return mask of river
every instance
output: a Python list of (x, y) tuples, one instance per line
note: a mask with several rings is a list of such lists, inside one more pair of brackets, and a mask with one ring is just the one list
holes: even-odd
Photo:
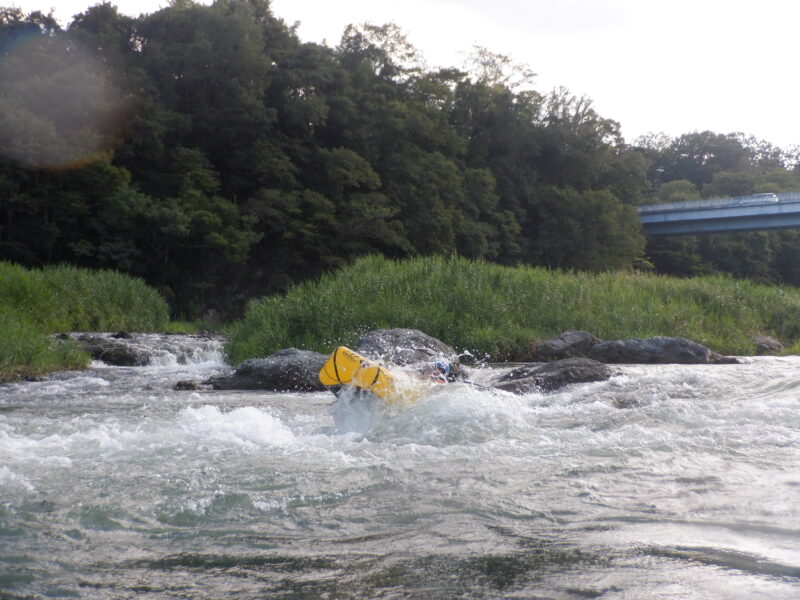
[(557, 393), (516, 396), (455, 383), (440, 387), (413, 407), (392, 413), (327, 393), (294, 394), (172, 391), (177, 380), (205, 378), (226, 371), (218, 341), (193, 337), (138, 336), (157, 356), (149, 367), (111, 367), (96, 363), (87, 371), (54, 374), (43, 381), (0, 386), (0, 598), (199, 598), (315, 598), (792, 599), (800, 597), (800, 357), (746, 357), (744, 364), (708, 366), (626, 366), (608, 382), (572, 386)]

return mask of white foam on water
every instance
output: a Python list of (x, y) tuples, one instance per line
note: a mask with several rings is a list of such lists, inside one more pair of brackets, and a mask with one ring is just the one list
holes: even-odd
[(288, 500), (283, 499), (281, 500), (253, 500), (253, 506), (259, 510), (263, 512), (270, 512), (278, 510), (285, 509), (288, 503)]
[(17, 489), (27, 492), (34, 492), (35, 488), (28, 478), (13, 471), (8, 466), (0, 466), (0, 489), (4, 489), (8, 491)]
[(63, 436), (55, 435), (40, 437), (15, 432), (12, 426), (0, 423), (0, 462), (31, 462), (66, 467), (71, 466), (72, 462), (65, 454), (66, 449)]
[(347, 391), (330, 407), (338, 435), (349, 435), (356, 439), (366, 438), (376, 443), (428, 445), (438, 447), (487, 443), (496, 440), (518, 439), (527, 435), (536, 412), (528, 399), (503, 392), (482, 389), (466, 384), (434, 385), (413, 404), (402, 406), (389, 405), (369, 395), (363, 396)]
[[(74, 515), (64, 507), (84, 502), (127, 528), (108, 537), (88, 528), (86, 547), (113, 557), (173, 555), (191, 549), (233, 558), (263, 551), (308, 555), (308, 539), (354, 572), (363, 565), (346, 557), (387, 554), (409, 556), (414, 564), (425, 564), (437, 548), (459, 560), (469, 554), (465, 541), (471, 539), (494, 559), (509, 552), (516, 567), (526, 560), (525, 547), (517, 540), (564, 539), (591, 558), (595, 552), (611, 560), (580, 565), (587, 580), (631, 573), (617, 566), (626, 557), (643, 564), (643, 598), (653, 594), (652, 578), (665, 575), (675, 582), (697, 554), (695, 570), (730, 579), (720, 568), (702, 566), (714, 551), (748, 553), (776, 563), (798, 565), (797, 537), (800, 448), (800, 359), (750, 359), (744, 365), (614, 367), (620, 373), (608, 381), (570, 386), (557, 392), (516, 395), (460, 384), (436, 385), (414, 405), (396, 408), (346, 395), (332, 403), (327, 395), (222, 392), (204, 393), (174, 392), (169, 385), (194, 365), (107, 369), (62, 380), (26, 384), (1, 400), (10, 408), (0, 414), (0, 500), (13, 508), (4, 518), (22, 531), (36, 519), (49, 533), (25, 542), (42, 573), (55, 564), (65, 579), (90, 566), (75, 566)], [(688, 558), (653, 559), (640, 545), (684, 553)], [(215, 571), (221, 586), (208, 594), (220, 595), (233, 584)], [(108, 577), (123, 578), (127, 570), (112, 567)], [(620, 594), (631, 596), (632, 584), (620, 584)], [(371, 535), (389, 531), (398, 535), (374, 540)], [(13, 516), (36, 510), (33, 521)], [(572, 583), (576, 570), (567, 565), (565, 575)], [(488, 381), (488, 370), (479, 372), (476, 381)], [(125, 536), (124, 549), (110, 541)], [(19, 593), (39, 593), (32, 585)], [(668, 562), (678, 575), (663, 569)]]
[[(102, 459), (110, 459), (119, 454), (158, 456), (164, 452), (182, 448), (197, 448), (198, 444), (222, 448), (288, 447), (295, 443), (296, 437), (290, 428), (269, 412), (253, 407), (246, 407), (225, 411), (215, 406), (188, 407), (175, 414), (158, 417), (147, 417), (139, 421), (121, 420), (117, 418), (98, 419), (74, 418), (64, 423), (41, 423), (32, 431), (0, 422), (0, 465), (4, 462), (18, 465), (69, 467)], [(45, 426), (50, 430), (46, 433), (40, 432)], [(136, 460), (132, 457), (118, 460)]]
[[(94, 338), (102, 338), (127, 347), (139, 353), (148, 359), (148, 365), (155, 367), (168, 367), (182, 365), (223, 365), (224, 359), (221, 338), (207, 337), (192, 335), (176, 335), (136, 333), (127, 339), (117, 340), (111, 340), (113, 333), (94, 333), (74, 332), (71, 337), (79, 339), (88, 335)], [(109, 366), (101, 361), (92, 361), (92, 368), (101, 368)]]
[(201, 352), (190, 352), (184, 349), (176, 348), (157, 351), (152, 351), (149, 356), (149, 367), (165, 367), (188, 366), (194, 367), (200, 370), (224, 365), (224, 358), (220, 348), (207, 349)]
[(251, 407), (238, 408), (226, 413), (216, 406), (207, 405), (196, 408), (190, 407), (181, 412), (178, 422), (178, 427), (186, 436), (212, 443), (217, 442), (249, 446), (284, 446), (293, 444), (296, 440), (294, 433), (278, 418), (266, 411)]
[(362, 396), (352, 389), (344, 390), (331, 407), (331, 412), (335, 425), (337, 434), (366, 434), (384, 420), (391, 417), (392, 413), (388, 405), (375, 399), (371, 396)]
[(69, 381), (69, 385), (76, 388), (80, 387), (101, 388), (111, 386), (110, 382), (102, 378), (90, 376), (84, 377), (77, 377)]
[(6, 394), (0, 394), (0, 405), (4, 400), (11, 401), (16, 395), (23, 398), (32, 396), (41, 397), (63, 396), (67, 397), (80, 394), (90, 394), (100, 390), (109, 388), (111, 382), (95, 375), (80, 375), (73, 376), (67, 379), (52, 379), (36, 382), (10, 384), (4, 390)]
[[(792, 375), (786, 374), (785, 381), (772, 384), (781, 394), (748, 399), (748, 388), (741, 385), (741, 375), (723, 366), (628, 367), (610, 381), (572, 386), (555, 393), (519, 396), (457, 384), (435, 387), (415, 404), (401, 409), (345, 395), (330, 406), (335, 428), (329, 431), (319, 416), (287, 418), (285, 422), (268, 422), (254, 431), (239, 430), (218, 411), (211, 411), (208, 423), (218, 444), (279, 445), (295, 438), (290, 458), (301, 462), (319, 460), (321, 464), (339, 466), (392, 462), (397, 457), (452, 455), (461, 453), (466, 457), (493, 454), (499, 464), (527, 457), (574, 456), (576, 461), (608, 459), (622, 465), (644, 460), (651, 456), (700, 455), (699, 471), (713, 456), (744, 452), (754, 456), (762, 452), (787, 463), (797, 458), (789, 449), (796, 439), (800, 416), (792, 393)], [(764, 365), (753, 365), (754, 375)], [(794, 363), (783, 361), (781, 368)]]

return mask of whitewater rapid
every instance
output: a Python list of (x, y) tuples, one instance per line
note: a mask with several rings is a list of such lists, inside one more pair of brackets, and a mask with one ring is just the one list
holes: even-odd
[(556, 393), (519, 396), (457, 384), (442, 385), (410, 409), (390, 410), (328, 393), (190, 392), (172, 390), (177, 380), (202, 379), (225, 372), (219, 340), (173, 336), (142, 336), (138, 341), (160, 357), (147, 367), (109, 367), (97, 362), (87, 371), (54, 374), (43, 381), (0, 386), (0, 598), (511, 598), (798, 598), (800, 587), (800, 357), (745, 358), (741, 365), (621, 367), (610, 381), (572, 386)]

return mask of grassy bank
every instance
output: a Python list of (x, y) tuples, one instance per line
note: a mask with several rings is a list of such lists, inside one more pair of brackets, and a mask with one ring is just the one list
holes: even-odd
[(0, 262), (0, 382), (59, 369), (77, 368), (88, 364), (88, 356), (71, 342), (51, 339), (48, 334), (64, 331), (112, 331), (116, 330), (153, 331), (164, 329), (168, 322), (168, 307), (158, 293), (138, 279), (110, 271), (95, 271), (63, 266), (40, 269), (26, 269), (17, 265)]
[(800, 290), (759, 285), (723, 277), (680, 279), (633, 273), (566, 273), (539, 268), (512, 268), (460, 259), (423, 258), (397, 262), (370, 256), (341, 271), (291, 289), (285, 296), (267, 297), (251, 304), (244, 318), (234, 326), (226, 350), (232, 363), (256, 356), (264, 356), (287, 346), (326, 352), (340, 344), (352, 344), (361, 333), (378, 328), (406, 327), (420, 329), (464, 351), (494, 359), (526, 359), (532, 341), (552, 336), (569, 329), (583, 329), (606, 340), (659, 335), (684, 336), (725, 354), (752, 354), (752, 335), (771, 334), (790, 346), (800, 341)]

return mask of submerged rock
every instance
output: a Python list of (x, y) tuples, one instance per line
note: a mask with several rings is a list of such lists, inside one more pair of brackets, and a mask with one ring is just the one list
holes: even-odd
[(367, 358), (401, 366), (411, 365), (429, 362), (433, 360), (442, 359), (454, 364), (458, 362), (458, 355), (454, 348), (435, 338), (416, 329), (408, 329), (399, 328), (391, 329), (374, 330), (360, 337), (357, 341), (353, 350)]
[(211, 386), (205, 386), (194, 380), (183, 380), (178, 382), (174, 385), (173, 389), (177, 391), (198, 391), (207, 388)]
[(291, 348), (282, 350), (265, 358), (256, 358), (247, 360), (240, 364), (233, 374), (211, 378), (204, 383), (218, 390), (253, 390), (276, 391), (320, 391), (326, 389), (319, 380), (318, 374), (328, 356), (320, 353)]
[(604, 363), (653, 364), (709, 364), (738, 363), (738, 359), (723, 356), (702, 345), (682, 337), (669, 337), (658, 336), (646, 339), (634, 338), (623, 340), (607, 341), (594, 345), (588, 353), (588, 357)]
[(565, 331), (556, 337), (536, 344), (533, 350), (534, 356), (534, 360), (549, 361), (558, 360), (574, 357), (584, 357), (594, 345), (598, 344), (601, 340), (592, 334), (584, 331)]
[(498, 389), (518, 394), (534, 392), (547, 392), (556, 390), (571, 384), (604, 381), (610, 378), (615, 373), (612, 369), (603, 363), (585, 358), (568, 358), (548, 363), (525, 365), (507, 373), (491, 385)]

